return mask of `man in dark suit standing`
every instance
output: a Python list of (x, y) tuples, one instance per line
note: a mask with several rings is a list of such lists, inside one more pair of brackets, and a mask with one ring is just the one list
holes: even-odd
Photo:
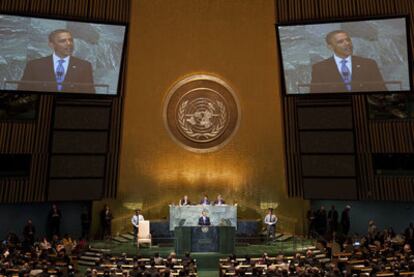
[(387, 91), (384, 81), (377, 64), (374, 60), (353, 55), (353, 46), (352, 41), (348, 33), (342, 30), (336, 30), (327, 34), (326, 39), (327, 47), (333, 52), (333, 56), (312, 66), (312, 77), (310, 89), (310, 93), (324, 93), (347, 92), (368, 92)]
[(53, 50), (53, 54), (49, 56), (29, 61), (26, 66), (22, 77), (21, 82), (18, 86), (18, 90), (50, 92), (90, 93), (94, 93), (92, 66), (90, 62), (72, 56), (74, 49), (74, 41), (71, 31), (64, 29), (59, 29), (50, 33), (48, 43), (49, 47)]
[(23, 237), (24, 239), (23, 244), (28, 248), (30, 248), (33, 244), (35, 240), (35, 235), (36, 231), (31, 219), (28, 219), (27, 223), (24, 227), (23, 232)]
[(339, 216), (338, 212), (335, 207), (336, 206), (332, 205), (331, 208), (328, 213), (328, 219), (329, 231), (331, 236), (335, 233), (337, 232), (338, 226), (338, 222)]
[(348, 236), (348, 235), (350, 228), (351, 223), (350, 220), (350, 210), (351, 208), (348, 204), (342, 212), (341, 217), (341, 221), (340, 223), (342, 228), (342, 232), (344, 236)]
[(104, 207), (101, 211), (100, 214), (100, 218), (102, 235), (102, 239), (111, 239), (111, 231), (113, 215), (112, 212), (107, 204), (106, 203)]
[(60, 227), (62, 216), (62, 214), (60, 210), (57, 206), (56, 204), (52, 204), (52, 206), (48, 214), (48, 220), (50, 236), (51, 238), (55, 235), (60, 236)]
[(207, 212), (206, 211), (202, 211), (202, 215), (199, 219), (198, 224), (202, 226), (207, 226), (211, 225), (210, 220), (211, 219), (207, 216)]
[(406, 243), (410, 244), (412, 250), (413, 248), (414, 250), (414, 224), (411, 222), (410, 222), (408, 227), (405, 229), (404, 233), (406, 241)]

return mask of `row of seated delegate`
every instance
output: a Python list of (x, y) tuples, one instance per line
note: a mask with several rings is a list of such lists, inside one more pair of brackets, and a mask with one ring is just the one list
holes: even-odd
[(97, 261), (96, 266), (87, 268), (85, 276), (89, 277), (96, 276), (129, 276), (133, 277), (144, 276), (158, 276), (162, 277), (181, 276), (198, 276), (197, 269), (196, 260), (187, 255), (181, 259), (176, 257), (175, 253), (171, 253), (168, 257), (163, 258), (158, 255), (150, 258), (134, 257), (129, 257), (125, 255), (117, 256), (107, 254)]
[(77, 258), (76, 256), (68, 256), (62, 250), (56, 254), (54, 253), (41, 253), (40, 255), (32, 252), (21, 252), (17, 250), (10, 254), (7, 254), (10, 252), (4, 252), (0, 264), (0, 277), (5, 276), (42, 276), (75, 276), (76, 268), (74, 264)]
[(76, 241), (71, 239), (70, 235), (66, 235), (62, 238), (55, 236), (50, 243), (45, 237), (40, 241), (34, 241), (29, 243), (27, 240), (20, 241), (17, 235), (10, 233), (4, 241), (0, 245), (0, 276), (43, 276), (75, 276), (77, 268), (77, 260), (78, 254), (82, 252), (86, 247), (86, 241), (82, 240)]
[(293, 256), (278, 255), (273, 257), (269, 256), (265, 253), (262, 257), (237, 257), (233, 255), (220, 260), (220, 277), (229, 276), (328, 276), (333, 277), (376, 276), (380, 277), (391, 276), (414, 276), (414, 256), (407, 247), (395, 246), (378, 247), (373, 245), (366, 248), (356, 247), (350, 252), (338, 252), (332, 255), (331, 249), (322, 249), (310, 248), (304, 253), (298, 253)]

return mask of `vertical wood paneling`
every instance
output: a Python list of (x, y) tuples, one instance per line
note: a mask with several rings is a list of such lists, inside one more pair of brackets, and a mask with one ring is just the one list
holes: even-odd
[(369, 126), (371, 137), (372, 153), (414, 153), (414, 139), (412, 127), (412, 123), (411, 122), (392, 120), (383, 120), (379, 121), (370, 121)]
[(355, 135), (356, 149), (356, 154), (358, 158), (358, 172), (357, 179), (359, 187), (358, 192), (360, 198), (365, 198), (369, 197), (372, 193), (369, 188), (369, 184), (372, 183), (371, 175), (364, 174), (360, 174), (363, 172), (367, 172), (370, 164), (370, 156), (368, 152), (369, 138), (369, 133), (365, 130), (367, 130), (367, 125), (365, 120), (366, 116), (366, 104), (365, 99), (361, 96), (353, 97), (353, 107)]
[(42, 14), (45, 13), (48, 7), (48, 1), (40, 0), (33, 0), (32, 2), (31, 0), (30, 10), (34, 12), (34, 13), (38, 13)]
[(275, 21), (280, 23), (287, 22), (288, 20), (288, 12), (287, 14), (288, 6), (288, 2), (284, 1), (278, 1), (276, 0), (275, 7), (276, 11), (275, 12), (275, 17), (276, 15)]
[(285, 124), (284, 122), (285, 130), (286, 160), (287, 164), (286, 170), (288, 182), (288, 195), (291, 197), (303, 197), (303, 182), (301, 177), (302, 175), (300, 161), (300, 156), (299, 139), (297, 123), (296, 106), (295, 98), (285, 98), (284, 104), (285, 110), (284, 117), (285, 115)]
[(408, 176), (401, 177), (397, 176), (393, 177), (394, 176), (380, 176), (382, 177), (377, 177), (375, 181), (376, 181), (377, 185), (381, 188), (381, 193), (377, 196), (377, 200), (400, 201), (411, 201), (414, 197), (414, 190), (413, 185), (412, 178)]

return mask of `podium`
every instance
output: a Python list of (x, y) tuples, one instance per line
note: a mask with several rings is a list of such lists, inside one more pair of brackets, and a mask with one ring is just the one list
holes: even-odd
[(174, 232), (175, 236), (175, 252), (180, 255), (184, 254), (186, 252), (217, 252), (225, 254), (234, 253), (235, 241), (235, 228), (231, 226), (201, 226), (193, 227), (181, 226), (175, 228)]

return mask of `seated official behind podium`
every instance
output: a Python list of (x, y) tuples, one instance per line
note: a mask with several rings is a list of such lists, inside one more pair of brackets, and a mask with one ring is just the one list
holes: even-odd
[(210, 205), (210, 202), (207, 195), (205, 194), (201, 201), (200, 200), (200, 205)]
[(186, 206), (191, 205), (191, 203), (187, 195), (183, 195), (185, 196), (181, 199), (180, 198), (179, 205), (180, 206)]
[(225, 205), (225, 202), (221, 195), (222, 194), (218, 194), (217, 198), (214, 202), (213, 204), (216, 205)]
[(312, 73), (310, 89), (310, 93), (324, 93), (347, 92), (368, 92), (387, 91), (384, 81), (377, 64), (374, 60), (358, 56), (353, 55), (353, 46), (351, 38), (347, 32), (342, 30), (336, 30), (327, 34), (325, 40), (329, 49), (333, 52), (333, 56), (327, 59), (317, 63), (312, 66)]
[(95, 93), (93, 82), (92, 66), (89, 62), (76, 57), (72, 56), (74, 49), (74, 41), (71, 31), (64, 29), (57, 29), (49, 34), (48, 46), (53, 50), (53, 54), (49, 56), (29, 61), (25, 68), (21, 82), (18, 86), (17, 90), (34, 91), (57, 92), (86, 93)]
[(208, 226), (211, 225), (210, 219), (207, 215), (207, 212), (206, 211), (202, 211), (202, 216), (199, 218), (198, 225), (204, 226)]

